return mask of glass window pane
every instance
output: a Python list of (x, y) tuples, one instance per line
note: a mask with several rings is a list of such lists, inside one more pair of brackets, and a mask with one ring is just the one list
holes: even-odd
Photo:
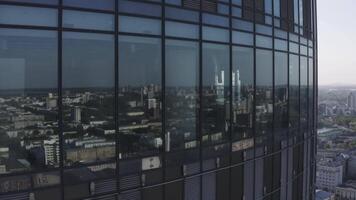
[(57, 31), (45, 31), (14, 29), (0, 29), (0, 39), (1, 43), (0, 54), (0, 124), (1, 128), (0, 133), (1, 162), (2, 168), (0, 174), (18, 172), (36, 169), (54, 168), (59, 165), (58, 110), (57, 103), (58, 99), (57, 88)]
[(289, 114), (289, 118), (290, 128), (297, 128), (299, 124), (299, 56), (290, 54), (289, 67)]
[(274, 45), (275, 49), (279, 50), (286, 51), (288, 50), (288, 46), (287, 41), (278, 39), (274, 39)]
[(72, 28), (89, 29), (98, 30), (113, 31), (114, 29), (114, 15), (108, 14), (98, 13), (88, 12), (76, 11), (68, 10), (64, 10), (63, 13), (63, 27), (66, 28)]
[(259, 33), (272, 36), (272, 28), (268, 26), (257, 24), (255, 25), (256, 29), (256, 32)]
[(104, 10), (114, 10), (115, 6), (115, 0), (63, 0), (63, 5), (66, 6), (78, 7), (85, 8), (97, 9)]
[(173, 40), (166, 40), (166, 72), (165, 76), (166, 80), (166, 126), (166, 138), (167, 142), (166, 151), (170, 151), (180, 149), (187, 149), (197, 147), (197, 136), (196, 132), (197, 114), (198, 82), (199, 51), (198, 42), (192, 42)]
[(161, 136), (162, 119), (161, 76), (161, 39), (129, 36), (119, 36), (119, 102), (118, 106), (119, 116), (119, 132), (121, 140), (120, 153), (122, 158), (157, 153), (162, 147), (163, 142)]
[(276, 136), (282, 134), (280, 133), (287, 130), (288, 126), (288, 58), (287, 53), (277, 52), (275, 52), (275, 91), (274, 114), (274, 128)]
[(119, 31), (121, 32), (140, 33), (145, 34), (160, 35), (161, 33), (161, 21), (159, 20), (144, 18), (135, 17), (123, 16), (119, 16)]
[(11, 2), (19, 2), (30, 3), (43, 4), (47, 4), (54, 5), (58, 4), (58, 0), (11, 0)]
[(274, 16), (279, 17), (280, 17), (280, 12), (281, 8), (280, 7), (280, 0), (273, 0), (274, 2)]
[(241, 18), (242, 16), (242, 12), (241, 8), (236, 7), (232, 7), (232, 16), (238, 17)]
[(242, 20), (232, 19), (232, 27), (236, 29), (247, 31), (251, 31), (252, 33), (253, 29), (253, 23)]
[(270, 134), (272, 130), (273, 101), (273, 76), (272, 51), (256, 49), (256, 54), (256, 126), (256, 135), (266, 134)]
[(272, 48), (272, 38), (270, 37), (262, 36), (260, 35), (256, 35), (256, 46), (261, 47), (268, 48)]
[(295, 53), (297, 53), (298, 55), (299, 51), (299, 45), (293, 42), (289, 42), (289, 51)]
[(272, 0), (264, 0), (265, 13), (272, 15)]
[(114, 109), (114, 53), (114, 37), (110, 35), (84, 33), (64, 32), (63, 35), (63, 93), (63, 118), (64, 122), (63, 126), (64, 146), (65, 155), (64, 160), (66, 165), (78, 165), (81, 163), (88, 163), (100, 160), (106, 160), (115, 157), (115, 133), (113, 117)]
[(216, 28), (204, 26), (202, 27), (203, 35), (203, 40), (217, 41), (222, 42), (229, 42), (229, 31), (226, 29)]
[(57, 9), (39, 8), (32, 7), (16, 6), (4, 5), (0, 5), (0, 23), (3, 24), (24, 25), (43, 26), (49, 26), (53, 27), (57, 26)]
[(124, 13), (129, 13), (145, 15), (152, 16), (160, 17), (161, 15), (161, 6), (157, 5), (150, 4), (146, 3), (129, 1), (124, 0), (120, 0), (119, 3), (119, 12)]
[(308, 120), (307, 121), (308, 115), (307, 116), (308, 111), (308, 61), (307, 57), (303, 56), (301, 56), (300, 59), (300, 103), (301, 131), (306, 131)]
[(232, 62), (233, 68), (232, 77), (233, 103), (232, 101), (233, 109), (233, 122), (232, 126), (233, 130), (233, 139), (240, 139), (244, 137), (248, 137), (252, 136), (253, 132), (253, 106), (254, 84), (254, 52), (253, 48), (237, 47), (233, 47), (232, 52)]
[(230, 84), (229, 72), (230, 67), (229, 60), (229, 46), (215, 44), (203, 43), (203, 71), (202, 75), (203, 85), (202, 94), (203, 92), (202, 107), (203, 112), (202, 119), (202, 130), (203, 144), (207, 144), (216, 143), (228, 139), (230, 114), (229, 102), (230, 90), (229, 92)]
[(238, 5), (241, 6), (242, 4), (242, 0), (232, 0), (232, 4)]
[(166, 36), (179, 37), (187, 38), (196, 39), (199, 37), (199, 29), (198, 25), (189, 24), (183, 23), (178, 22), (166, 21), (165, 27), (166, 31), (165, 29)]
[(189, 10), (182, 9), (170, 7), (166, 7), (165, 10), (165, 17), (171, 19), (176, 19), (186, 21), (199, 22), (199, 16), (198, 12)]
[(228, 27), (229, 25), (229, 19), (226, 17), (224, 17), (216, 15), (209, 14), (203, 13), (203, 23), (206, 24), (221, 26)]
[(233, 31), (232, 34), (232, 43), (245, 45), (249, 45), (253, 46), (253, 34), (249, 33), (242, 32), (238, 31)]

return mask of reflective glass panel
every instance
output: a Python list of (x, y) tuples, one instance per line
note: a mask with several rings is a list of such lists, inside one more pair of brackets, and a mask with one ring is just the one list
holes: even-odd
[(229, 98), (230, 78), (229, 74), (230, 70), (229, 59), (229, 47), (225, 45), (203, 43), (203, 70), (202, 77), (203, 81), (202, 100), (202, 108), (203, 112), (202, 117), (202, 130), (203, 144), (217, 143), (227, 139), (228, 137), (230, 114)]
[(121, 141), (120, 149), (121, 157), (124, 158), (136, 156), (150, 155), (158, 152), (162, 147), (163, 142), (161, 137), (162, 119), (161, 82), (161, 39), (129, 36), (119, 36), (119, 101), (118, 105), (119, 119), (119, 132)]
[[(58, 117), (57, 103), (58, 99), (57, 90), (57, 32), (53, 31), (22, 30), (20, 29), (0, 29), (0, 116), (0, 147), (1, 151), (0, 156), (0, 174), (20, 172), (30, 170), (42, 170), (57, 167), (59, 164), (59, 156)], [(17, 179), (19, 182), (12, 184), (19, 185), (21, 181)]]
[(53, 27), (57, 26), (57, 9), (39, 8), (32, 7), (16, 6), (4, 5), (0, 5), (0, 24), (24, 25), (39, 26), (48, 26)]
[(166, 72), (165, 76), (166, 88), (165, 87), (166, 92), (165, 96), (166, 100), (166, 151), (170, 151), (180, 149), (187, 149), (196, 147), (198, 144), (196, 130), (197, 132), (197, 110), (198, 88), (198, 79), (199, 53), (198, 42), (192, 42), (173, 40), (166, 40), (166, 64)]
[(114, 53), (114, 36), (110, 35), (68, 32), (63, 32), (63, 78), (62, 82), (63, 92), (62, 102), (63, 106), (63, 122), (64, 151), (65, 155), (64, 160), (66, 165), (76, 166), (82, 163), (88, 163), (100, 160), (106, 160), (115, 157), (115, 132), (113, 119), (114, 109)]
[(306, 131), (308, 120), (307, 122), (308, 114), (308, 61), (307, 57), (301, 56), (300, 59), (300, 111), (301, 123), (301, 127), (302, 131)]
[(264, 134), (270, 134), (272, 130), (273, 100), (273, 66), (272, 62), (273, 58), (272, 55), (272, 51), (256, 49), (256, 54), (256, 120), (255, 129), (257, 135)]
[(88, 12), (76, 11), (68, 10), (64, 10), (63, 13), (63, 27), (68, 28), (92, 29), (95, 30), (113, 31), (114, 29), (114, 15), (108, 14), (98, 13)]
[(290, 54), (289, 61), (289, 118), (290, 128), (296, 128), (299, 124), (299, 56)]
[(238, 47), (233, 47), (232, 54), (232, 64), (233, 68), (232, 75), (232, 95), (233, 100), (232, 104), (233, 108), (232, 118), (233, 122), (232, 126), (233, 130), (233, 139), (240, 139), (244, 137), (248, 137), (252, 136), (253, 130), (253, 105), (254, 83), (254, 52), (252, 48)]
[(115, 0), (63, 0), (63, 5), (66, 6), (79, 7), (83, 8), (87, 8), (103, 10), (114, 10), (115, 6)]
[(287, 53), (277, 52), (275, 52), (275, 89), (274, 93), (275, 97), (274, 104), (274, 125), (275, 135), (279, 135), (283, 131), (287, 130), (288, 126), (288, 58)]

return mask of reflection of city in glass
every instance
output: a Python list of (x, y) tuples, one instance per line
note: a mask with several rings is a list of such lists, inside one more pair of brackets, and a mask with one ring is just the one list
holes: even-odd
[(311, 119), (314, 114), (316, 67), (314, 0), (253, 0), (211, 1), (171, 0), (167, 1), (117, 0), (0, 0), (0, 199), (63, 200), (95, 199), (150, 200), (177, 200), (288, 199), (297, 194), (296, 199), (303, 199), (300, 193), (311, 198), (314, 179), (313, 171), (315, 124)]

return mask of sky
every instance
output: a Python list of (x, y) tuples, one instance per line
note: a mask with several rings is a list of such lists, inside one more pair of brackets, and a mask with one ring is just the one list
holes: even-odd
[(318, 4), (318, 48), (319, 52), (318, 56), (319, 60), (319, 85), (356, 85), (356, 0), (317, 0)]

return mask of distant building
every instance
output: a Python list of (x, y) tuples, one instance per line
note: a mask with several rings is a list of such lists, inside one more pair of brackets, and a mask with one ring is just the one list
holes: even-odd
[(59, 145), (58, 138), (54, 138), (49, 140), (44, 140), (44, 144), (45, 160), (46, 165), (55, 165), (53, 164), (59, 163)]
[(328, 160), (324, 160), (326, 161), (321, 161), (317, 163), (316, 176), (316, 188), (321, 189), (329, 191), (334, 192), (336, 187), (337, 186), (343, 183), (344, 176), (345, 170), (345, 162), (340, 161)]
[(335, 195), (335, 200), (356, 200), (356, 181), (352, 180), (348, 181), (344, 184), (337, 187), (336, 186)]
[(315, 200), (333, 200), (334, 198), (334, 197), (333, 193), (328, 192), (321, 190), (316, 190), (315, 195)]
[(73, 108), (72, 113), (72, 117), (74, 122), (80, 123), (81, 121), (81, 108), (77, 106)]
[(350, 93), (348, 96), (347, 100), (347, 104), (349, 108), (354, 110), (355, 108), (356, 110), (356, 99), (355, 95), (351, 92)]

